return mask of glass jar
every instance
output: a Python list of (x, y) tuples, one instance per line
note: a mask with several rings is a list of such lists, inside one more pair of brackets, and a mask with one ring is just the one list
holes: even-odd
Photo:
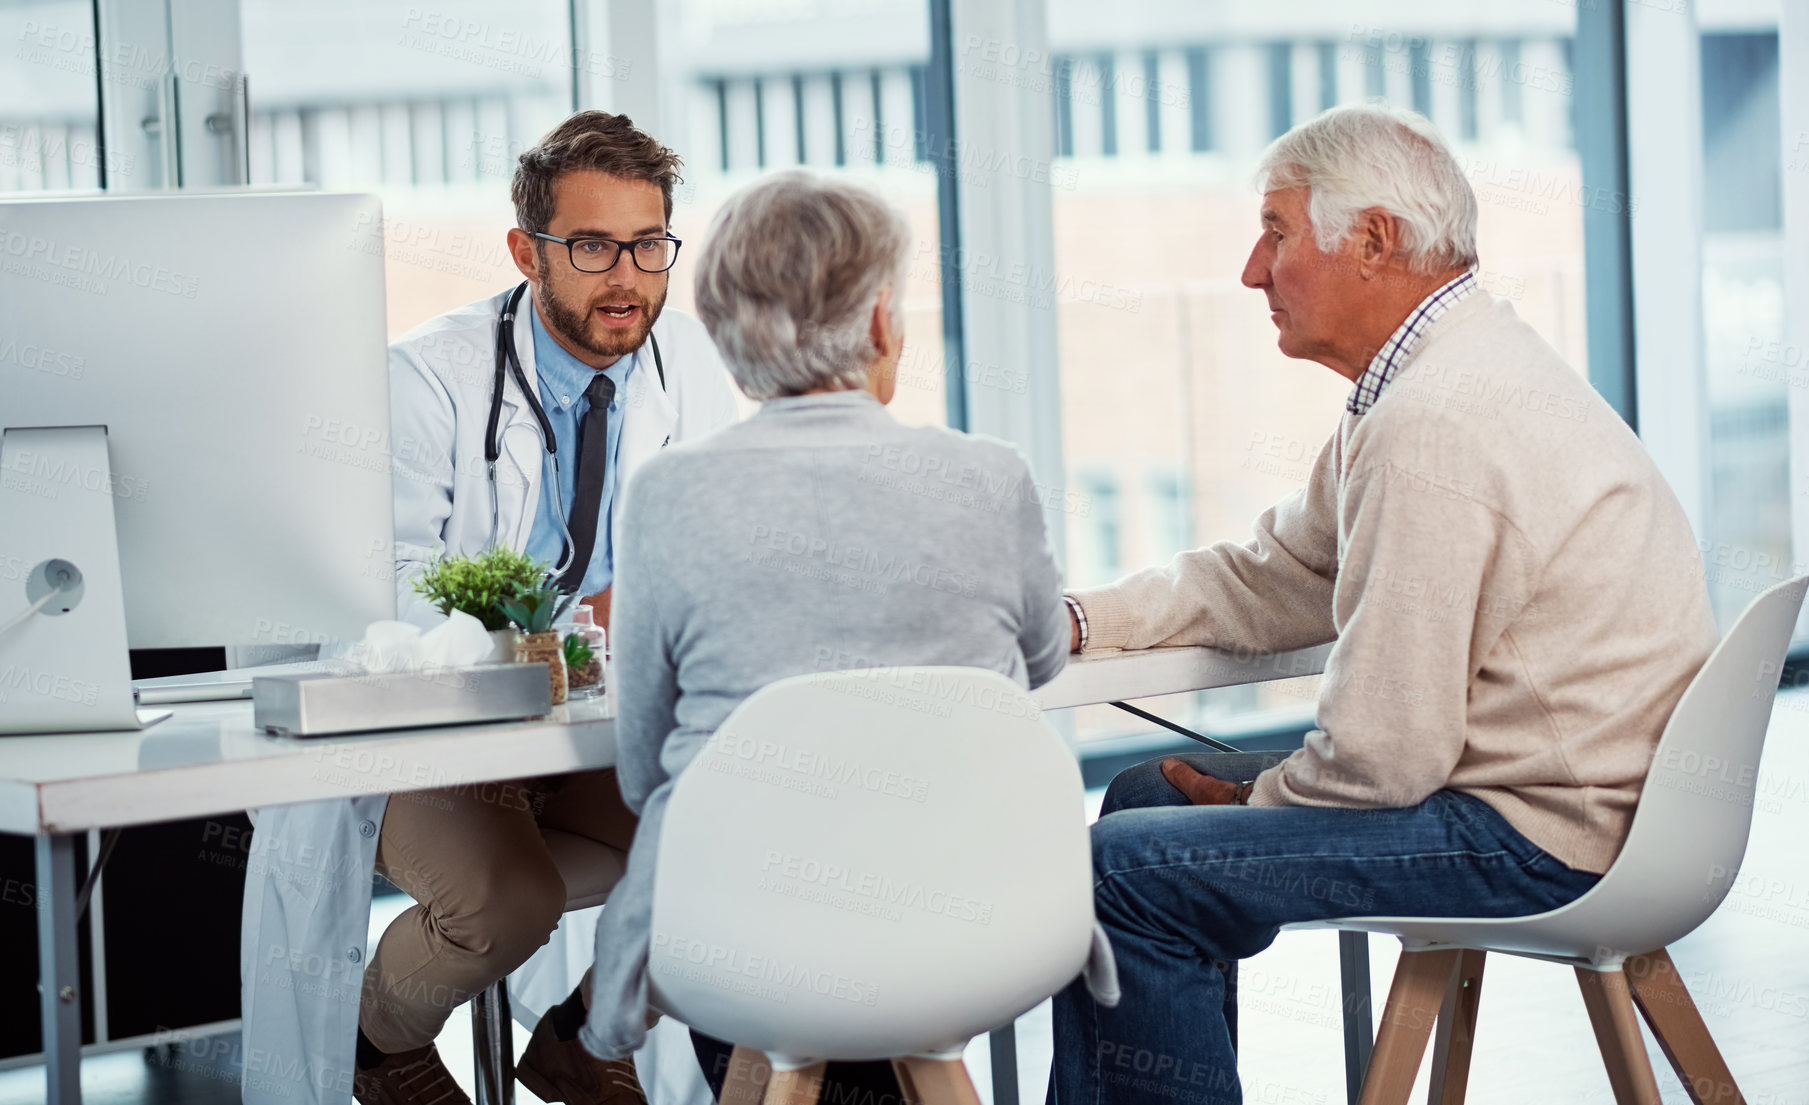
[(525, 635), (518, 640), (515, 650), (515, 660), (519, 663), (547, 663), (552, 705), (560, 705), (566, 701), (568, 694), (567, 669), (564, 657), (563, 636), (554, 630), (542, 633)]

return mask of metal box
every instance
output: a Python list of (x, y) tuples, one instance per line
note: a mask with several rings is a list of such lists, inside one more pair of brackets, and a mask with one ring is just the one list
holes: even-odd
[(379, 730), (503, 721), (543, 716), (551, 710), (551, 690), (547, 663), (511, 663), (468, 667), (428, 673), (352, 674), (312, 673), (253, 677), (254, 725), (270, 734), (303, 737)]

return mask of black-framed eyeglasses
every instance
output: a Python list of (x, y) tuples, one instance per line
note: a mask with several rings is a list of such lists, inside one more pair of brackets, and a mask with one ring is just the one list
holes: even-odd
[(624, 252), (628, 252), (639, 271), (652, 274), (668, 271), (675, 263), (682, 241), (673, 236), (653, 237), (626, 241), (603, 238), (567, 238), (539, 232), (532, 237), (565, 245), (573, 268), (588, 273), (601, 273), (609, 271), (617, 264)]

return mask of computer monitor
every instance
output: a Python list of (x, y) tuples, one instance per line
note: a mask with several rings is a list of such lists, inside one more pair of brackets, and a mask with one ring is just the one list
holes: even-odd
[[(309, 193), (252, 193), (0, 200), (0, 428), (105, 426), (106, 475), (98, 476), (73, 455), (23, 443), (52, 440), (13, 434), (0, 477), (15, 519), (33, 517), (32, 534), (19, 534), (0, 512), (0, 625), (28, 601), (20, 581), (49, 549), (37, 528), (104, 478), (115, 520), (126, 635), (134, 648), (305, 643), (355, 639), (371, 620), (394, 617), (393, 538), (381, 209), (374, 195)], [(0, 636), (0, 696), (7, 696), (7, 663), (49, 624), (41, 615)]]

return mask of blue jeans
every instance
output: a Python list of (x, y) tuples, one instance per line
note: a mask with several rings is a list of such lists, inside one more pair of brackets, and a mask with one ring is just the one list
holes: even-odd
[[(1181, 1105), (1238, 1105), (1243, 1100), (1235, 1053), (1235, 962), (1265, 949), (1288, 922), (1370, 915), (1497, 917), (1539, 913), (1574, 900), (1598, 881), (1598, 875), (1570, 869), (1527, 841), (1486, 803), (1455, 791), (1439, 791), (1415, 807), (1400, 809), (1196, 807), (1162, 778), (1155, 760), (1120, 773), (1108, 790), (1100, 819), (1093, 828), (1096, 910), (1115, 952), (1123, 998), (1116, 1008), (1099, 1007), (1078, 980), (1054, 998), (1054, 1058), (1048, 1097), (1050, 1105), (1172, 1102)], [(1179, 757), (1203, 772), (1241, 783), (1265, 765), (1258, 757), (1204, 754)]]

